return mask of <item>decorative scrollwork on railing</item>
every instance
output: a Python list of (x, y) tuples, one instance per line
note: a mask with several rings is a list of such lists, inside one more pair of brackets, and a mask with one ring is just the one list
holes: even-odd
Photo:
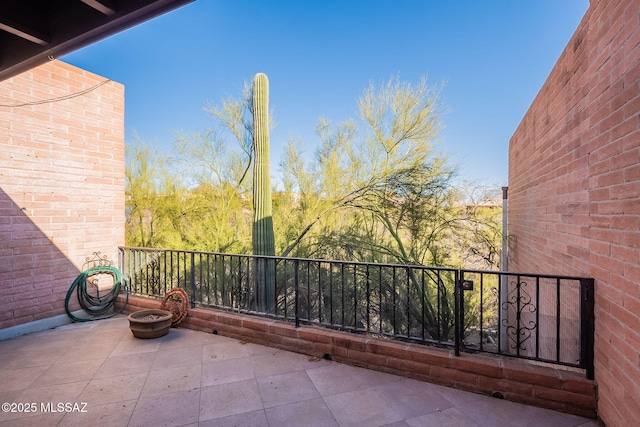
[(82, 269), (85, 270), (96, 267), (101, 266), (107, 266), (111, 267), (114, 263), (110, 260), (109, 260), (107, 255), (101, 256), (101, 251), (95, 251), (92, 256), (86, 257)]
[(154, 295), (160, 294), (160, 266), (159, 262), (155, 259), (154, 259), (147, 264), (147, 282), (151, 289)]
[(533, 332), (538, 326), (535, 320), (523, 320), (527, 313), (536, 313), (537, 308), (532, 300), (532, 296), (525, 290), (528, 285), (524, 280), (517, 282), (512, 282), (508, 285), (510, 289), (507, 293), (506, 300), (502, 302), (502, 310), (510, 310), (516, 314), (515, 324), (507, 318), (502, 319), (502, 324), (506, 329), (508, 338), (510, 343), (509, 347), (517, 351), (527, 351), (526, 343), (532, 336)]

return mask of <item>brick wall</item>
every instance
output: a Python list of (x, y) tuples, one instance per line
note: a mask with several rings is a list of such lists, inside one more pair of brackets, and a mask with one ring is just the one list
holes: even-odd
[(107, 80), (59, 61), (53, 61), (0, 83), (0, 329), (65, 313), (64, 300), (68, 288), (79, 273), (86, 258), (98, 251), (112, 259), (117, 259), (117, 246), (124, 244), (124, 87), (112, 81), (94, 87)]
[(598, 414), (608, 426), (627, 425), (640, 419), (640, 3), (636, 0), (607, 1), (592, 0), (589, 9), (512, 138), (509, 153), (509, 232), (511, 239), (509, 266), (511, 270), (589, 276), (594, 277), (596, 294), (595, 375), (599, 391)]

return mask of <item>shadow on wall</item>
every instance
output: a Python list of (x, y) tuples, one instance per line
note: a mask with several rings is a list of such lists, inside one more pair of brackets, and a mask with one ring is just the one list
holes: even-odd
[(0, 97), (23, 103), (0, 108), (0, 219), (0, 330), (58, 316), (66, 317), (64, 304), (67, 291), (80, 272), (87, 257), (100, 250), (114, 259), (117, 255), (117, 247), (124, 242), (124, 96), (124, 89), (121, 85), (59, 61), (51, 61), (0, 83)]
[[(30, 216), (33, 212), (48, 213), (36, 209), (42, 196), (37, 194), (25, 195), (25, 202), (17, 203), (0, 187), (0, 330), (44, 319), (61, 316), (57, 319), (63, 323), (66, 317), (64, 305), (65, 296), (71, 284), (80, 272), (81, 265), (74, 264), (66, 255), (63, 247), (58, 247), (52, 235), (47, 235), (34, 221)], [(32, 331), (28, 328), (14, 328), (14, 335)], [(69, 307), (76, 311), (80, 306), (75, 302)], [(53, 227), (68, 227), (69, 225), (54, 224), (48, 223)], [(0, 334), (0, 339), (9, 337)], [(41, 326), (39, 329), (51, 326)]]

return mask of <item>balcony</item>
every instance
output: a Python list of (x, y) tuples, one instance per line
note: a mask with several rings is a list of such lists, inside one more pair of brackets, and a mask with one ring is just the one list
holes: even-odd
[[(192, 308), (185, 322), (186, 327), (330, 360), (549, 408), (586, 416), (594, 416), (593, 354), (593, 281), (586, 278), (349, 262), (120, 247), (119, 263), (129, 286), (128, 311), (159, 307), (159, 301), (170, 288), (181, 287), (188, 293)], [(274, 276), (275, 303), (270, 305), (261, 300), (255, 277), (267, 271)], [(272, 263), (271, 268), (257, 268), (261, 262)]]
[(400, 376), (350, 365), (182, 327), (173, 329), (164, 337), (151, 340), (138, 340), (129, 332), (125, 315), (93, 322), (70, 324), (49, 330), (1, 341), (0, 394), (15, 412), (0, 412), (0, 424), (54, 426), (81, 425), (104, 426), (187, 425), (248, 425), (252, 426), (281, 425), (373, 426), (380, 425), (516, 425), (597, 427), (597, 422), (583, 417), (494, 398)]

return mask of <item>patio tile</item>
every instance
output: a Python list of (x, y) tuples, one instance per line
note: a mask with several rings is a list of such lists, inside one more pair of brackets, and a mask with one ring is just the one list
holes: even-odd
[(90, 329), (90, 333), (83, 337), (78, 340), (75, 344), (75, 346), (80, 346), (90, 345), (96, 343), (113, 342), (117, 343), (125, 337), (132, 335), (129, 329), (128, 326), (124, 328), (108, 329)]
[(90, 333), (90, 328), (84, 327), (76, 323), (72, 323), (48, 329), (46, 329), (29, 335), (35, 339), (41, 341), (45, 341), (50, 338), (56, 341), (67, 341), (77, 340), (82, 338)]
[(375, 386), (400, 381), (406, 378), (397, 375), (393, 375), (388, 373), (362, 368), (356, 368), (360, 370), (359, 373), (369, 384), (371, 386)]
[(272, 352), (251, 357), (251, 361), (256, 378), (265, 377), (285, 373), (320, 367), (331, 362), (322, 359), (312, 358), (306, 355), (288, 352), (282, 350), (272, 349)]
[[(69, 347), (79, 340), (75, 339), (70, 343), (67, 339), (62, 345), (55, 345), (60, 343), (57, 343), (50, 338), (43, 340), (37, 337), (35, 333), (30, 335), (22, 336), (2, 341), (0, 341), (0, 354), (20, 352), (42, 352), (42, 349), (48, 349), (52, 347)], [(38, 346), (41, 341), (42, 343), (42, 347)]]
[[(523, 411), (520, 412), (520, 418), (524, 417), (535, 420), (541, 419), (545, 421), (541, 425), (564, 427), (572, 427), (579, 426), (586, 427), (584, 424), (584, 418), (569, 414), (531, 406), (523, 405)], [(594, 421), (593, 422), (592, 427), (599, 427), (600, 425)]]
[(257, 381), (263, 404), (265, 408), (284, 405), (319, 398), (321, 398), (313, 383), (309, 378), (304, 370), (290, 373), (273, 376), (260, 378)]
[(27, 336), (24, 343), (24, 350), (44, 351), (57, 348), (74, 346), (80, 340), (87, 336), (88, 332), (87, 330), (63, 330), (51, 329), (49, 330), (35, 333)]
[(95, 374), (94, 378), (102, 378), (130, 374), (135, 374), (149, 371), (155, 358), (155, 353), (139, 353), (135, 354), (116, 356), (112, 355), (108, 358), (105, 361)]
[(198, 422), (200, 390), (197, 389), (193, 390), (185, 390), (176, 392), (150, 396), (144, 396), (139, 399), (128, 424), (129, 427), (164, 426), (180, 426)]
[(65, 330), (78, 330), (86, 332), (90, 330), (93, 326), (101, 323), (102, 321), (77, 322), (69, 320), (71, 323), (64, 324), (51, 329), (58, 331)]
[(20, 336), (22, 337), (11, 338), (0, 342), (0, 354), (12, 353), (17, 352), (24, 352), (29, 351), (29, 347), (28, 336)]
[(110, 355), (114, 356), (143, 353), (155, 353), (159, 348), (161, 341), (157, 339), (141, 339), (137, 338), (132, 335), (125, 335), (118, 343)]
[(438, 410), (421, 416), (405, 420), (406, 424), (412, 427), (437, 426), (442, 427), (479, 427), (487, 424), (479, 424), (464, 414), (464, 411), (456, 407), (453, 407), (442, 410)]
[(151, 370), (157, 370), (183, 366), (193, 365), (202, 363), (203, 356), (202, 345), (198, 346), (194, 346), (181, 348), (172, 348), (163, 350), (162, 347), (158, 350), (151, 368)]
[(87, 385), (88, 381), (59, 384), (37, 387), (31, 387), (23, 391), (16, 399), (16, 401), (25, 402), (47, 403), (52, 402), (58, 403), (59, 402), (75, 402)]
[(585, 422), (581, 422), (581, 423), (576, 425), (576, 427), (602, 427), (602, 424), (595, 420), (589, 420)]
[(144, 386), (140, 395), (145, 396), (189, 390), (199, 389), (201, 387), (202, 365), (197, 365), (183, 366), (179, 367), (153, 371), (149, 372)]
[(321, 396), (328, 396), (369, 387), (370, 385), (369, 381), (362, 375), (365, 371), (364, 369), (335, 363), (331, 363), (330, 365), (308, 370), (307, 373), (309, 377), (314, 384)]
[(329, 396), (324, 398), (326, 404), (341, 427), (354, 427), (367, 426), (371, 427), (382, 426), (403, 420), (402, 416), (394, 411), (381, 395), (371, 388), (367, 388)]
[(142, 373), (116, 376), (111, 376), (103, 378), (92, 379), (78, 398), (79, 401), (88, 403), (92, 407), (96, 405), (101, 405), (124, 401), (134, 400), (139, 398), (147, 378), (147, 372)]
[(170, 329), (170, 333), (160, 338), (160, 345), (159, 349), (162, 350), (198, 346), (210, 343), (213, 339), (208, 334), (179, 327)]
[(440, 395), (435, 387), (431, 384), (409, 379), (394, 382), (374, 387), (374, 388), (394, 410), (405, 419), (412, 418), (432, 412), (453, 407), (453, 404)]
[(274, 426), (285, 427), (289, 426), (294, 427), (300, 426), (311, 427), (338, 427), (339, 425), (322, 398), (315, 399), (264, 409), (270, 426)]
[[(212, 419), (200, 422), (198, 427), (237, 427), (241, 426), (262, 427), (270, 427), (264, 410), (258, 410), (258, 411), (248, 412), (221, 418)], [(277, 426), (281, 426), (278, 424), (271, 424)]]
[(22, 368), (40, 366), (48, 366), (53, 364), (62, 356), (69, 351), (69, 348), (61, 347), (49, 349), (45, 352), (37, 350), (24, 350), (16, 352), (6, 353), (2, 355), (3, 364), (1, 368), (6, 369)]
[(57, 426), (60, 421), (65, 414), (63, 413), (48, 413), (44, 414), (40, 413), (41, 414), (35, 414), (32, 416), (26, 416), (21, 418), (13, 419), (9, 421), (2, 421), (1, 422), (2, 418), (0, 418), (0, 426), (15, 427), (30, 427), (39, 426), (37, 427)]
[(75, 412), (64, 414), (64, 416), (56, 427), (84, 427), (88, 426), (95, 427), (106, 427), (127, 426), (138, 401), (135, 400), (123, 401), (100, 405), (95, 405), (87, 404), (86, 413), (75, 413)]
[[(207, 334), (206, 335), (211, 338), (207, 344), (227, 344), (244, 346), (253, 345), (244, 341), (229, 337), (217, 334)], [(264, 347), (263, 345), (259, 347)]]
[(46, 368), (45, 372), (32, 383), (33, 386), (42, 386), (60, 384), (71, 383), (81, 381), (90, 381), (101, 366), (105, 359), (93, 359), (84, 361), (61, 363), (57, 363)]
[(248, 353), (252, 356), (267, 354), (272, 354), (276, 349), (273, 347), (244, 342), (246, 341), (236, 341), (242, 346), (247, 349)]
[(111, 329), (123, 330), (124, 329), (129, 330), (129, 322), (126, 314), (122, 314), (115, 317), (104, 319), (97, 321), (89, 322), (90, 327), (92, 331), (99, 331)]
[(9, 402), (14, 402), (15, 400), (18, 396), (23, 390), (19, 389), (21, 390), (15, 390), (0, 392), (0, 403)]
[(117, 345), (117, 341), (96, 341), (83, 344), (79, 343), (67, 349), (58, 362), (63, 361), (79, 361), (97, 359), (103, 359), (103, 360), (109, 356)]
[(468, 417), (480, 425), (536, 427), (574, 427), (585, 420), (581, 417), (541, 408), (534, 407), (478, 394), (440, 387), (438, 392), (463, 412)]
[(203, 346), (203, 357), (202, 362), (205, 363), (214, 361), (218, 361), (230, 359), (234, 359), (251, 356), (250, 348), (245, 345), (239, 345), (238, 342), (234, 342), (224, 341), (224, 342), (208, 344)]
[(26, 388), (30, 385), (48, 369), (48, 366), (39, 366), (35, 367), (14, 369), (0, 369), (0, 392), (4, 392), (14, 390), (21, 390)]
[(246, 380), (250, 380), (255, 378), (250, 358), (240, 358), (238, 359), (231, 359), (211, 362), (202, 364), (202, 387), (237, 382)]
[(221, 418), (255, 411), (264, 409), (256, 380), (247, 380), (225, 384), (201, 388), (200, 403), (200, 421)]

